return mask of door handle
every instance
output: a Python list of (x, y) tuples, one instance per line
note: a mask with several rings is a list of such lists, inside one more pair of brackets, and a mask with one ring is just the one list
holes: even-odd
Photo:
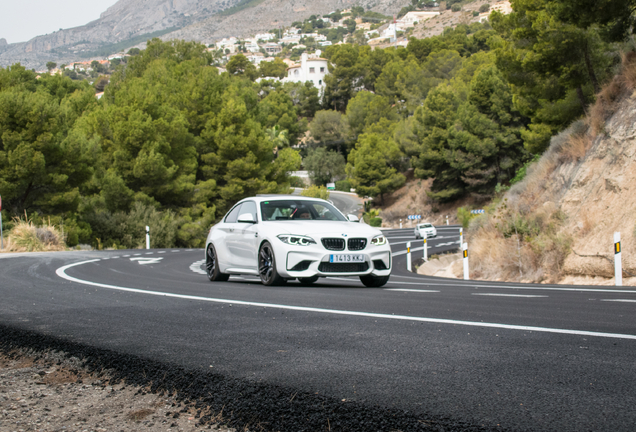
[(258, 237), (258, 233), (255, 233), (254, 236), (257, 237)]

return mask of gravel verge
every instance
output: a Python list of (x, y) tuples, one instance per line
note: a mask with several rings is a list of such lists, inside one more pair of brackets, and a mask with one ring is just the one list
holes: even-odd
[(343, 400), (268, 384), (230, 378), (202, 370), (194, 370), (89, 346), (25, 330), (0, 325), (0, 412), (0, 431), (134, 431), (143, 430), (164, 431), (214, 429), (225, 431), (414, 431), (491, 431), (502, 429), (456, 422), (451, 419), (415, 416), (408, 412)]

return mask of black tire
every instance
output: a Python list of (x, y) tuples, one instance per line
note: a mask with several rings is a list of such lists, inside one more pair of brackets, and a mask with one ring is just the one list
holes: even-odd
[(312, 277), (298, 278), (298, 282), (299, 281), (301, 285), (311, 285), (316, 282), (319, 278), (319, 276), (314, 276)]
[(276, 266), (276, 261), (273, 249), (269, 242), (264, 242), (260, 247), (258, 259), (258, 266), (260, 278), (263, 285), (270, 286), (283, 285), (286, 281), (277, 273)]
[(375, 288), (384, 286), (388, 281), (390, 276), (380, 276), (368, 275), (360, 276), (361, 282), (367, 287), (373, 287)]
[(217, 255), (214, 247), (211, 243), (206, 250), (206, 272), (208, 277), (210, 281), (218, 282), (227, 281), (230, 275), (221, 273), (219, 269)]

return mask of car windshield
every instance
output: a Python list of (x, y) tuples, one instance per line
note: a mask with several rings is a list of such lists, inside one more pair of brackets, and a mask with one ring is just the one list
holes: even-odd
[(262, 218), (263, 221), (298, 220), (313, 220), (348, 221), (345, 217), (329, 203), (305, 200), (273, 200), (271, 201), (265, 201), (260, 203)]
[(417, 227), (421, 228), (430, 228), (433, 226), (429, 223), (427, 224), (422, 224)]

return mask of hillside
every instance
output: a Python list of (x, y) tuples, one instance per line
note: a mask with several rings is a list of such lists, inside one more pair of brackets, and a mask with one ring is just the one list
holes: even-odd
[(406, 0), (355, 0), (195, 0), (120, 0), (101, 15), (99, 19), (82, 26), (58, 31), (51, 34), (36, 37), (26, 43), (4, 44), (0, 41), (0, 68), (19, 62), (29, 68), (42, 69), (48, 60), (63, 63), (83, 58), (104, 56), (144, 42), (153, 37), (161, 37), (165, 40), (174, 39), (196, 40), (207, 44), (227, 36), (247, 36), (281, 26), (287, 26), (297, 20), (302, 20), (313, 14), (326, 14), (338, 8), (343, 9), (357, 4), (381, 13), (393, 14), (410, 1)]
[(632, 52), (624, 60), (622, 73), (606, 86), (597, 97), (597, 102), (589, 111), (588, 117), (575, 123), (567, 130), (552, 138), (550, 147), (538, 162), (529, 167), (526, 179), (511, 189), (490, 213), (472, 221), (468, 235), (471, 252), (471, 276), (476, 279), (518, 280), (531, 282), (596, 283), (613, 284), (613, 232), (621, 232), (624, 285), (636, 285), (636, 263), (636, 246), (635, 229), (636, 199), (633, 190), (636, 184), (636, 92), (636, 53)]

